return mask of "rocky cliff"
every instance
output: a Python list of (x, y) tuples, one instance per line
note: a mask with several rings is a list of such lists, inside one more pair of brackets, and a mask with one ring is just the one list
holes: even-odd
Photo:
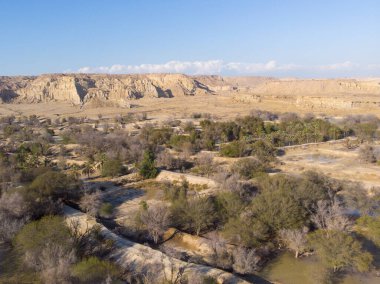
[(180, 74), (113, 75), (91, 74), (55, 74), (32, 77), (0, 77), (0, 98), (3, 103), (13, 103), (22, 102), (31, 103), (55, 101), (62, 101), (69, 102), (75, 105), (94, 104), (98, 106), (104, 105), (129, 106), (131, 100), (143, 98), (167, 98), (183, 96), (221, 94), (232, 95), (237, 102), (252, 103), (281, 102), (309, 108), (335, 108), (339, 109), (362, 108), (380, 108), (380, 80), (331, 79), (319, 80), (280, 79), (266, 77), (233, 77), (211, 76), (188, 76)]
[(318, 80), (314, 80), (276, 79), (268, 78), (260, 82), (256, 80), (250, 81), (246, 79), (246, 84), (234, 88), (233, 91), (235, 100), (240, 102), (253, 103), (278, 102), (292, 104), (302, 107), (324, 109), (322, 108), (337, 109), (366, 108), (380, 108), (380, 80), (375, 79), (369, 80), (342, 79)]
[(112, 104), (120, 106), (128, 105), (130, 100), (146, 97), (151, 97), (158, 98), (163, 97), (168, 98), (176, 96), (182, 96), (206, 94), (210, 94), (213, 92), (203, 84), (191, 77), (179, 74), (160, 74), (138, 75), (108, 75), (64, 74), (54, 75), (43, 75), (35, 77), (0, 77), (0, 97), (3, 103), (18, 102), (27, 102), (32, 103), (54, 101), (66, 101), (76, 105), (97, 102)]

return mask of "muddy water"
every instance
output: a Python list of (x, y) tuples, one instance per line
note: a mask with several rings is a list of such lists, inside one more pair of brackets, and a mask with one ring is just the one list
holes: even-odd
[[(281, 254), (265, 267), (258, 275), (263, 278), (267, 279), (269, 281), (284, 284), (317, 284), (321, 283), (321, 278), (323, 274), (323, 267), (314, 256), (299, 258), (301, 259), (295, 259), (293, 255), (287, 252)], [(373, 275), (354, 273), (356, 274), (344, 274), (337, 283), (344, 284), (380, 284), (380, 278)]]

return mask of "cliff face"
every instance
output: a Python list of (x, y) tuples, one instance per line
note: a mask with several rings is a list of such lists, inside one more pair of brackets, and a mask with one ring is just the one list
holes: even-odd
[(147, 97), (168, 97), (192, 95), (209, 94), (213, 93), (207, 87), (198, 81), (191, 77), (179, 74), (126, 75), (101, 75), (64, 74), (60, 75), (44, 75), (36, 77), (0, 77), (0, 97), (3, 102), (27, 102), (32, 103), (54, 101), (66, 101), (76, 105), (94, 102), (100, 102), (109, 103), (121, 106), (128, 103), (129, 100)]
[(131, 100), (143, 98), (168, 98), (182, 96), (221, 94), (232, 95), (237, 102), (252, 103), (278, 102), (292, 104), (302, 107), (314, 108), (334, 108), (339, 109), (362, 108), (380, 108), (380, 80), (333, 79), (329, 80), (313, 80), (279, 79), (264, 77), (233, 77), (211, 76), (189, 76), (178, 74), (115, 75), (87, 74), (61, 74), (59, 75), (43, 75), (35, 77), (0, 77), (0, 98), (3, 103), (21, 102), (32, 103), (55, 101), (62, 101), (69, 102), (75, 105), (92, 104), (99, 106), (105, 105), (128, 106)]
[(234, 99), (237, 101), (250, 103), (271, 102), (289, 103), (300, 107), (317, 108), (321, 109), (325, 108), (334, 109), (371, 108), (380, 108), (380, 80), (366, 80), (344, 79), (340, 80), (336, 79), (326, 80), (279, 80), (269, 78), (257, 84), (257, 81), (238, 87), (234, 90)]
[(316, 95), (320, 96), (341, 95), (371, 95), (375, 94), (380, 95), (380, 80), (366, 80), (344, 79), (340, 80), (336, 79), (331, 79), (329, 80), (273, 80), (267, 81), (251, 89), (253, 93), (257, 94), (288, 95)]

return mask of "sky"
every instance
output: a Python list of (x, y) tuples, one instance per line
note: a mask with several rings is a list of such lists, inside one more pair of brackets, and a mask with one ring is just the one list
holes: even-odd
[(0, 0), (0, 75), (35, 75), (49, 73), (168, 73), (238, 75), (317, 78), (338, 77), (380, 77), (380, 1), (374, 0), (182, 0)]

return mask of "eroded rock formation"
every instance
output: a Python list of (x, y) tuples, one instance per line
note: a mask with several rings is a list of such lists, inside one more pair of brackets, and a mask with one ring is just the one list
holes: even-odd
[(35, 77), (0, 77), (0, 96), (3, 102), (27, 102), (32, 103), (54, 101), (66, 101), (76, 105), (93, 102), (99, 102), (112, 104), (120, 106), (128, 105), (128, 101), (145, 97), (151, 97), (158, 98), (163, 97), (167, 98), (178, 96), (209, 94), (213, 93), (206, 86), (193, 78), (185, 75), (177, 74), (124, 75), (100, 75), (96, 74), (92, 75), (82, 74), (59, 74), (55, 75), (43, 75)]
[(13, 103), (22, 102), (31, 103), (55, 101), (62, 101), (69, 102), (75, 105), (92, 104), (97, 106), (108, 105), (127, 107), (131, 105), (131, 100), (143, 98), (168, 98), (182, 96), (221, 94), (233, 96), (236, 102), (252, 103), (281, 102), (311, 109), (316, 108), (344, 109), (359, 108), (380, 108), (380, 80), (330, 79), (322, 80), (278, 79), (266, 77), (233, 77), (211, 76), (188, 76), (180, 74), (115, 75), (89, 74), (56, 74), (33, 77), (0, 77), (0, 98), (3, 103)]

